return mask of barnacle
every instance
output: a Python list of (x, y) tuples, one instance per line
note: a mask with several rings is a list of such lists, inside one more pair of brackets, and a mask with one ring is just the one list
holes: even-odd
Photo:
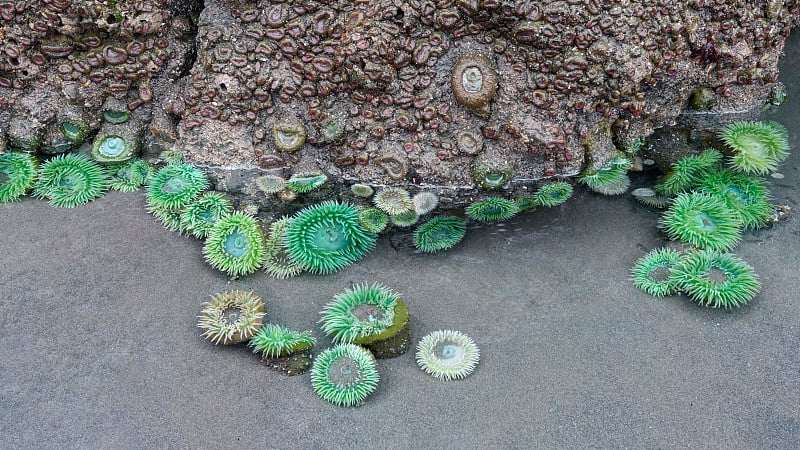
[(444, 250), (451, 248), (461, 241), (465, 235), (466, 231), (466, 226), (464, 222), (461, 218), (452, 216), (437, 216), (418, 226), (414, 233), (414, 245), (418, 250), (426, 252), (434, 252)]
[(259, 296), (252, 292), (240, 290), (234, 290), (215, 295), (210, 301), (206, 303), (199, 317), (198, 325), (203, 331), (203, 336), (216, 344), (226, 345), (239, 343), (248, 340), (261, 328), (265, 311), (264, 303)]
[(208, 234), (203, 250), (204, 257), (211, 266), (227, 273), (231, 276), (237, 276), (250, 274), (259, 268), (263, 260), (265, 252), (265, 241), (261, 227), (253, 217), (237, 212), (221, 218), (213, 225)]

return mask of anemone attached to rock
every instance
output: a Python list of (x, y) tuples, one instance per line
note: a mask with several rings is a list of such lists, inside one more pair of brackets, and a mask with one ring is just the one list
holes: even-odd
[(411, 226), (415, 224), (419, 221), (419, 214), (412, 210), (398, 215), (394, 215), (390, 216), (390, 220), (393, 225), (400, 227), (407, 227)]
[(252, 292), (240, 290), (234, 290), (214, 295), (210, 301), (206, 303), (199, 317), (198, 325), (203, 331), (203, 336), (216, 344), (228, 345), (243, 342), (249, 339), (262, 327), (265, 310), (264, 304), (260, 297)]
[(661, 219), (661, 224), (671, 239), (681, 241), (699, 248), (726, 251), (734, 247), (740, 241), (742, 226), (742, 221), (739, 215), (727, 207), (723, 200), (714, 195), (702, 192), (689, 193), (682, 193), (673, 201)]
[(205, 175), (198, 169), (184, 163), (165, 165), (152, 179), (148, 188), (148, 202), (155, 207), (173, 210), (182, 208), (186, 206), (208, 187), (208, 182)]
[(89, 130), (88, 124), (82, 119), (66, 119), (60, 124), (59, 129), (66, 139), (73, 144), (80, 144), (84, 142), (88, 134)]
[(398, 215), (413, 210), (413, 203), (409, 193), (404, 189), (396, 187), (387, 187), (377, 192), (373, 198), (375, 206), (390, 215)]
[(415, 212), (419, 215), (424, 215), (434, 210), (438, 205), (438, 197), (435, 193), (427, 191), (423, 191), (416, 194), (412, 197), (412, 201)]
[(352, 289), (348, 289), (342, 293), (335, 295), (333, 300), (326, 305), (321, 313), (322, 330), (328, 335), (332, 337), (333, 342), (353, 342), (360, 343), (358, 340), (383, 333), (395, 324), (395, 311), (400, 295), (385, 286), (375, 283), (371, 285), (364, 283), (354, 285)]
[(253, 352), (264, 358), (277, 358), (287, 356), (292, 353), (308, 350), (316, 343), (316, 340), (309, 331), (297, 332), (281, 326), (273, 324), (266, 324), (251, 337), (248, 346), (252, 348)]
[(717, 149), (709, 148), (698, 155), (688, 156), (676, 162), (668, 173), (662, 177), (659, 181), (653, 188), (658, 194), (665, 196), (673, 196), (679, 193), (688, 191), (700, 185), (707, 174), (712, 173), (722, 162), (723, 156)]
[(596, 190), (605, 186), (610, 186), (620, 182), (626, 175), (632, 164), (631, 160), (625, 157), (619, 156), (612, 159), (604, 166), (599, 169), (588, 168), (582, 172), (578, 178), (578, 181), (586, 185), (592, 190)]
[(265, 271), (274, 277), (280, 279), (285, 279), (293, 277), (303, 272), (302, 266), (293, 260), (289, 256), (286, 245), (285, 234), (291, 219), (286, 216), (272, 223), (270, 228), (266, 242), (266, 248), (263, 265)]
[(185, 207), (182, 211), (180, 217), (182, 227), (196, 237), (201, 238), (207, 237), (213, 226), (219, 219), (232, 213), (234, 208), (231, 203), (224, 194), (217, 192), (205, 192)]
[(286, 231), (285, 239), (289, 256), (305, 270), (318, 274), (326, 274), (338, 271), (361, 258), (375, 246), (376, 235), (364, 229), (359, 222), (359, 210), (350, 204), (327, 201), (302, 210), (292, 219)]
[(417, 249), (424, 252), (435, 252), (450, 249), (462, 240), (466, 232), (466, 226), (464, 222), (461, 218), (453, 216), (437, 216), (418, 226), (414, 233), (414, 244)]
[(323, 185), (328, 179), (326, 174), (319, 172), (305, 174), (307, 173), (294, 174), (288, 179), (286, 183), (289, 188), (298, 193), (306, 193), (316, 189)]
[(510, 182), (513, 174), (511, 166), (509, 162), (503, 159), (497, 159), (487, 156), (479, 159), (474, 166), (473, 171), (473, 182), (483, 189), (492, 190), (501, 189)]
[(137, 150), (137, 145), (135, 141), (113, 134), (99, 134), (93, 142), (91, 154), (93, 159), (101, 163), (117, 163), (130, 160), (135, 154)]
[(757, 275), (749, 265), (734, 255), (711, 250), (693, 251), (677, 266), (673, 270), (673, 275), (680, 289), (701, 305), (706, 307), (730, 309), (744, 305), (755, 297), (759, 291), (761, 286)]
[(527, 211), (532, 211), (540, 206), (535, 196), (524, 194), (526, 195), (521, 195), (514, 198), (514, 201), (518, 208), (520, 212)]
[(381, 210), (376, 208), (367, 208), (359, 211), (359, 222), (363, 228), (372, 233), (379, 233), (385, 230), (389, 222), (389, 216)]
[(4, 203), (16, 201), (23, 195), (24, 195), (35, 185), (38, 164), (37, 160), (30, 154), (19, 152), (6, 152), (0, 154), (0, 203)]
[(594, 192), (604, 195), (611, 196), (620, 195), (626, 192), (631, 185), (631, 181), (629, 177), (625, 175), (618, 181), (614, 183), (605, 185), (601, 185), (594, 188)]
[(440, 330), (431, 333), (422, 338), (417, 346), (416, 360), (421, 369), (431, 376), (441, 380), (448, 380), (466, 377), (473, 372), (479, 361), (480, 355), (479, 349), (471, 338), (457, 331), (449, 330)]
[(216, 222), (209, 231), (203, 250), (204, 257), (211, 266), (234, 277), (249, 274), (255, 271), (261, 266), (265, 253), (265, 239), (261, 227), (253, 217), (237, 212), (223, 217)]
[(135, 158), (123, 163), (111, 165), (105, 167), (107, 173), (110, 179), (110, 188), (116, 190), (123, 192), (131, 192), (139, 189), (151, 179), (154, 174), (153, 168), (145, 161), (139, 158)]
[(148, 211), (156, 217), (159, 221), (167, 230), (182, 233), (186, 231), (181, 222), (181, 217), (182, 209), (174, 210), (168, 209), (158, 206), (148, 205)]
[(87, 203), (103, 195), (108, 187), (108, 178), (101, 167), (84, 156), (75, 154), (68, 155), (57, 155), (42, 165), (39, 171), (38, 179), (34, 187), (34, 195), (38, 198), (48, 198), (50, 205), (69, 208)]
[(321, 398), (339, 406), (353, 406), (359, 404), (376, 389), (380, 378), (374, 357), (368, 350), (353, 344), (340, 344), (330, 349), (326, 350), (317, 356), (311, 371), (311, 381), (313, 389)]
[(286, 188), (286, 180), (282, 177), (275, 175), (264, 175), (256, 178), (256, 184), (257, 188), (266, 194), (274, 194), (280, 192)]
[(651, 251), (646, 255), (638, 260), (631, 271), (631, 277), (635, 286), (653, 296), (659, 298), (677, 293), (679, 289), (675, 279), (671, 275), (672, 270), (682, 261), (681, 255), (674, 250), (667, 248), (659, 248)]
[(722, 199), (729, 208), (741, 217), (745, 229), (756, 229), (761, 228), (767, 224), (774, 210), (773, 206), (769, 202), (769, 193), (762, 180), (757, 177), (728, 170), (723, 170), (708, 175), (701, 186), (702, 190), (716, 195)]
[(788, 134), (783, 126), (775, 122), (760, 122), (743, 121), (731, 123), (721, 129), (719, 136), (734, 152), (733, 156), (728, 160), (735, 170), (746, 173), (763, 175), (775, 171), (779, 164), (785, 160), (788, 155)]
[(533, 195), (538, 205), (549, 207), (557, 206), (563, 203), (571, 197), (573, 193), (573, 188), (571, 184), (564, 182), (555, 182), (540, 186)]
[(370, 186), (365, 184), (357, 183), (351, 186), (351, 192), (355, 195), (359, 197), (368, 198), (374, 194), (374, 189)]
[(494, 197), (490, 197), (483, 200), (475, 202), (470, 205), (464, 210), (468, 217), (474, 220), (484, 222), (508, 220), (520, 211), (515, 202), (506, 199)]

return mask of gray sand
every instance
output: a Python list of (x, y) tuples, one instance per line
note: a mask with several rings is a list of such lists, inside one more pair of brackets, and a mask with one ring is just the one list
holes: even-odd
[[(448, 448), (611, 447), (792, 448), (800, 441), (800, 380), (798, 267), (800, 263), (800, 221), (796, 215), (768, 229), (748, 233), (735, 252), (758, 271), (765, 287), (751, 304), (731, 312), (702, 308), (680, 295), (658, 301), (633, 287), (627, 276), (634, 261), (663, 242), (655, 227), (660, 213), (639, 204), (630, 196), (603, 197), (580, 189), (565, 206), (523, 214), (506, 223), (470, 229), (464, 241), (451, 251), (433, 255), (416, 254), (407, 237), (380, 238), (377, 251), (339, 274), (277, 281), (262, 273), (232, 282), (203, 262), (200, 241), (164, 230), (145, 210), (143, 193), (111, 193), (96, 202), (73, 209), (58, 209), (28, 197), (16, 204), (0, 205), (0, 330), (0, 447), (82, 447), (325, 448), (348, 447)], [(461, 381), (439, 382), (418, 370), (411, 351), (398, 358), (378, 361), (381, 381), (376, 392), (359, 408), (339, 408), (317, 398), (307, 375), (289, 378), (266, 368), (245, 348), (216, 347), (201, 338), (195, 316), (211, 294), (235, 288), (255, 291), (267, 301), (268, 321), (315, 332), (318, 352), (330, 345), (316, 323), (323, 304), (355, 282), (381, 282), (402, 293), (411, 310), (413, 342), (434, 329), (452, 328), (470, 335), (482, 349), (481, 363), (473, 375)], [(787, 104), (763, 116), (788, 126), (794, 154), (779, 171), (786, 177), (770, 186), (776, 203), (790, 205), (799, 214), (800, 149), (800, 36), (796, 33), (788, 43), (782, 73), (790, 95)], [(651, 183), (653, 175), (634, 177), (634, 188)]]

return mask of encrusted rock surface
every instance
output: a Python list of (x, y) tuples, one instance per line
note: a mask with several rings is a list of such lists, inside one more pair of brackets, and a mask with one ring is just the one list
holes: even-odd
[[(135, 142), (145, 157), (155, 160), (163, 150), (180, 151), (186, 161), (207, 167), (218, 187), (275, 211), (286, 205), (285, 197), (260, 192), (256, 182), (260, 175), (324, 172), (335, 182), (331, 191), (300, 195), (300, 203), (316, 196), (346, 195), (352, 182), (438, 189), (444, 207), (461, 205), (487, 191), (472, 179), (480, 164), (511, 170), (504, 191), (521, 191), (543, 179), (574, 176), (586, 165), (601, 166), (619, 151), (631, 150), (659, 129), (652, 142), (690, 143), (692, 129), (711, 129), (734, 114), (750, 115), (782, 97), (776, 64), (790, 29), (800, 21), (800, 2), (793, 0), (742, 1), (590, 0), (540, 1), (415, 0), (335, 1), (261, 1), (37, 0), (0, 3), (0, 149), (13, 146), (51, 155), (78, 147), (58, 130), (65, 121), (86, 123), (90, 139), (114, 132)], [(130, 110), (131, 120), (125, 125), (104, 123), (104, 111)], [(670, 158), (651, 144), (646, 149), (655, 160)]]

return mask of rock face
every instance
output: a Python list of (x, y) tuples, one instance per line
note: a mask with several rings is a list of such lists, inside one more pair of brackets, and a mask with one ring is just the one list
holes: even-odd
[[(494, 189), (493, 195), (523, 191), (543, 179), (574, 176), (587, 166), (599, 168), (621, 151), (631, 151), (655, 131), (678, 122), (701, 129), (716, 126), (721, 113), (748, 113), (782, 99), (776, 64), (790, 29), (800, 21), (800, 1), (625, 0), (505, 1), (458, 0), (264, 1), (35, 0), (0, 3), (0, 144), (53, 155), (79, 146), (61, 130), (64, 123), (87, 128), (90, 141), (116, 136), (152, 160), (165, 151), (180, 152), (186, 161), (206, 167), (219, 188), (273, 209), (280, 209), (287, 200), (258, 190), (258, 176), (327, 173), (338, 191), (318, 195), (344, 195), (352, 182), (439, 190), (443, 206), (457, 206)], [(128, 121), (117, 120), (128, 111)]]

